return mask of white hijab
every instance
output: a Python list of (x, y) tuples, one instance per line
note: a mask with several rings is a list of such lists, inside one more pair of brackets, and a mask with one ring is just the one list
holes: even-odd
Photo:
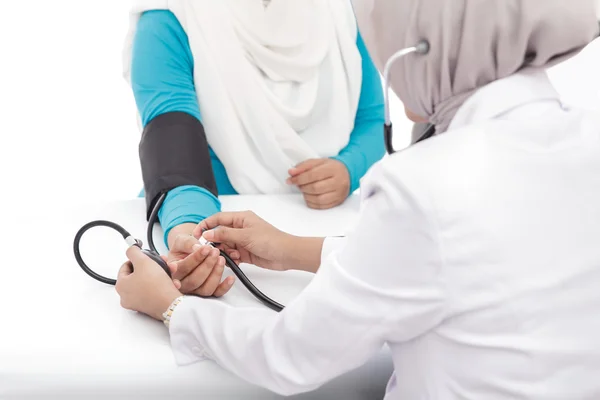
[(169, 10), (177, 17), (188, 37), (195, 64), (194, 80), (204, 127), (210, 145), (224, 165), (233, 187), (240, 193), (284, 193), (293, 190), (285, 183), (289, 168), (307, 159), (337, 155), (347, 144), (353, 127), (360, 94), (362, 77), (361, 58), (356, 46), (357, 30), (351, 3), (345, 0), (273, 0), (264, 3), (260, 0), (141, 0), (133, 2), (130, 30), (126, 40), (124, 63), (126, 79), (130, 78), (131, 53), (137, 22), (144, 11), (159, 9)]

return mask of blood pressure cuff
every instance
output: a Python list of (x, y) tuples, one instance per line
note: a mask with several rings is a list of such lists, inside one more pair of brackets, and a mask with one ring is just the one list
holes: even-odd
[(217, 196), (218, 194), (210, 157), (208, 144), (202, 123), (187, 113), (179, 112), (170, 112), (154, 118), (144, 129), (139, 146), (139, 154), (145, 191), (146, 209), (146, 216), (148, 220), (157, 201), (161, 194), (180, 186), (191, 185), (202, 187)]

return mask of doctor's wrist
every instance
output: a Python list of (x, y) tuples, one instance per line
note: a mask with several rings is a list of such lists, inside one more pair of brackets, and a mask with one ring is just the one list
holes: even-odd
[(321, 255), (324, 239), (321, 237), (301, 237), (290, 235), (288, 235), (284, 247), (284, 258), (282, 263), (287, 270), (300, 270), (315, 273), (319, 268), (321, 260)]

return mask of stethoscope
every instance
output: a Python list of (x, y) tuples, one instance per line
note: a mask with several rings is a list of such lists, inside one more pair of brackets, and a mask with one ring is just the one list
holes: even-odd
[[(383, 75), (384, 91), (384, 104), (385, 112), (384, 135), (385, 145), (388, 155), (395, 153), (392, 141), (393, 137), (393, 131), (390, 114), (389, 87), (389, 80), (392, 66), (399, 59), (413, 53), (424, 55), (428, 54), (430, 50), (430, 43), (426, 40), (422, 40), (415, 46), (402, 49), (393, 54), (387, 61), (384, 67)], [(417, 143), (432, 137), (435, 133), (435, 125), (429, 125), (422, 135), (414, 142)]]
[[(153, 240), (153, 229), (158, 220), (158, 213), (168, 193), (161, 193), (153, 209), (148, 222), (147, 231), (147, 238), (150, 249), (143, 249), (142, 241), (133, 237), (130, 233), (121, 226), (113, 222), (104, 220), (98, 220), (90, 222), (81, 227), (75, 236), (73, 247), (75, 258), (82, 270), (95, 280), (111, 285), (116, 285), (116, 279), (105, 277), (91, 270), (84, 261), (80, 252), (80, 242), (85, 232), (94, 227), (102, 226), (110, 228), (118, 232), (124, 239), (128, 247), (137, 246), (146, 255), (159, 265), (170, 278), (171, 272), (166, 262), (160, 257)], [(384, 136), (387, 153), (392, 155), (395, 151), (392, 144), (392, 124), (390, 119), (389, 102), (389, 79), (391, 67), (395, 61), (411, 53), (425, 54), (429, 52), (430, 46), (427, 41), (422, 40), (415, 46), (398, 51), (386, 62), (383, 75), (384, 83), (384, 101), (385, 113)], [(284, 306), (262, 293), (250, 280), (231, 257), (221, 249), (219, 254), (226, 260), (226, 264), (252, 295), (266, 306), (277, 312), (283, 310)], [(424, 140), (432, 136), (435, 131), (431, 126), (418, 141)], [(198, 242), (202, 245), (206, 245), (217, 248), (218, 244), (209, 242), (201, 236)]]
[[(166, 197), (167, 193), (163, 193), (159, 197), (150, 216), (147, 228), (147, 238), (150, 249), (142, 249), (143, 244), (141, 240), (135, 238), (126, 230), (121, 226), (111, 221), (101, 220), (92, 221), (81, 227), (75, 236), (73, 247), (75, 257), (82, 270), (94, 279), (110, 285), (116, 285), (116, 280), (105, 277), (91, 270), (83, 260), (80, 251), (80, 242), (85, 232), (94, 227), (102, 226), (114, 229), (121, 234), (128, 247), (137, 246), (145, 254), (158, 264), (165, 272), (169, 277), (173, 277), (167, 264), (160, 256), (155, 246), (153, 239), (153, 227), (158, 221), (158, 213)], [(260, 291), (243, 272), (234, 260), (230, 258), (226, 252), (220, 250), (220, 254), (226, 261), (226, 265), (233, 271), (236, 276), (250, 292), (255, 297), (266, 306), (276, 311), (281, 311), (284, 306), (273, 300)], [(217, 248), (217, 244), (209, 242), (201, 236), (198, 242), (202, 245), (206, 245)]]

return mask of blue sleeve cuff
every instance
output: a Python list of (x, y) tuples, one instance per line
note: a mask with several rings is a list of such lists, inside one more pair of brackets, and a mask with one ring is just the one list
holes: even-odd
[(371, 120), (367, 121), (358, 121), (351, 136), (349, 144), (336, 156), (332, 158), (342, 162), (348, 170), (351, 184), (350, 195), (360, 187), (360, 181), (374, 163), (382, 159), (385, 154), (385, 150), (383, 129), (384, 119), (379, 117), (375, 114)]
[(356, 162), (356, 155), (353, 157), (349, 157), (347, 153), (344, 155), (339, 155), (331, 158), (338, 161), (342, 162), (348, 170), (350, 182), (350, 186), (349, 195), (355, 192), (360, 186), (360, 180), (362, 176), (361, 174), (354, 171), (355, 167), (354, 163)]
[(185, 223), (197, 223), (214, 214), (220, 212), (221, 206), (220, 200), (207, 190), (196, 186), (183, 186), (170, 190), (158, 214), (159, 221), (164, 231), (164, 242), (168, 249), (168, 236), (171, 229), (176, 226)]

